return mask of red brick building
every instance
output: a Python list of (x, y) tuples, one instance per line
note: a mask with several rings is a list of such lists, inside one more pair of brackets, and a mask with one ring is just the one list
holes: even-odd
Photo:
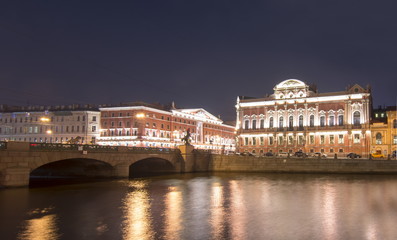
[(236, 106), (237, 114), (236, 128), (237, 132), (237, 146), (239, 152), (251, 152), (259, 155), (268, 152), (278, 153), (283, 152), (293, 153), (300, 150), (307, 153), (322, 152), (332, 157), (336, 152), (340, 156), (345, 156), (348, 152), (353, 152), (368, 156), (370, 145), (370, 137), (371, 93), (369, 88), (365, 89), (358, 85), (348, 87), (346, 91), (323, 93), (319, 93), (300, 80), (288, 79), (275, 86), (274, 93), (268, 97), (258, 98), (238, 97)]
[(222, 120), (214, 116), (205, 110), (200, 108), (194, 109), (167, 109), (146, 105), (139, 106), (130, 106), (104, 107), (100, 108), (101, 116), (101, 134), (97, 142), (102, 145), (132, 146), (173, 148), (184, 143), (180, 140), (190, 131), (191, 144), (200, 149), (208, 149), (227, 152), (235, 150), (235, 127), (224, 124)]

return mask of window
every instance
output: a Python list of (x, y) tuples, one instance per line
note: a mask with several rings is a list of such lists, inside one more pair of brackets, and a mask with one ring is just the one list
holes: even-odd
[(269, 122), (269, 128), (273, 128), (274, 123), (272, 122), (274, 122), (273, 117), (270, 117)]
[(122, 117), (122, 113), (120, 111), (119, 116), (120, 117)]
[(323, 127), (325, 126), (325, 116), (321, 116), (320, 119), (320, 126)]
[(377, 133), (376, 136), (376, 144), (382, 144), (382, 134), (381, 133)]
[(356, 143), (360, 143), (360, 134), (354, 134), (354, 138), (353, 142)]
[(254, 120), (252, 122), (252, 129), (256, 129), (256, 122), (258, 121)]
[(118, 124), (119, 128), (120, 127), (122, 126), (122, 122), (120, 121)]
[(343, 122), (343, 115), (339, 115), (338, 118), (338, 124), (339, 126), (343, 126), (344, 125)]
[(309, 139), (310, 144), (314, 144), (314, 135), (311, 135), (310, 134)]
[(314, 127), (314, 115), (310, 115), (309, 121), (309, 125), (310, 127)]
[(279, 128), (283, 128), (283, 118), (282, 115), (279, 119)]
[(245, 142), (244, 141), (245, 144), (243, 145), (248, 145), (248, 137), (245, 137), (245, 140), (244, 138)]
[(249, 127), (249, 120), (245, 120), (244, 123), (244, 129), (246, 129), (246, 131)]
[(269, 145), (273, 145), (274, 143), (274, 141), (273, 136), (269, 136)]
[(334, 137), (335, 139), (334, 135), (331, 135), (329, 136), (330, 144), (334, 144)]
[(291, 129), (292, 131), (293, 127), (293, 116), (290, 116), (289, 119), (289, 127), (288, 125), (289, 129)]
[(329, 119), (329, 126), (334, 126), (334, 122), (335, 118), (334, 116), (330, 116)]
[(339, 153), (343, 153), (343, 149), (339, 149)]
[(360, 125), (360, 113), (361, 112), (357, 111), (353, 113), (353, 123), (355, 126)]
[(303, 128), (303, 115), (300, 115), (299, 118), (299, 128)]
[(320, 137), (320, 144), (324, 144), (325, 142), (325, 137), (326, 136), (322, 135)]
[(260, 145), (264, 145), (264, 137), (260, 137)]
[(294, 143), (294, 140), (292, 135), (289, 135), (288, 138), (288, 144), (291, 145)]
[(96, 121), (96, 116), (93, 116), (92, 119), (92, 121)]
[(260, 128), (263, 129), (264, 127), (264, 119), (261, 119), (260, 122)]
[(92, 132), (95, 132), (96, 130), (96, 126), (92, 126)]
[(339, 135), (338, 139), (338, 143), (341, 144), (345, 143), (344, 142), (344, 136), (343, 135)]
[(255, 147), (256, 143), (256, 137), (253, 137), (252, 140), (252, 145), (254, 145)]
[(397, 128), (397, 119), (394, 119), (393, 122), (393, 128)]
[(303, 144), (303, 137), (304, 136), (300, 135), (298, 137), (298, 144), (301, 145)]
[(279, 145), (283, 145), (284, 143), (284, 137), (283, 136), (279, 136), (278, 139), (278, 143)]
[(114, 127), (114, 122), (111, 122), (111, 126)]
[(394, 135), (393, 138), (393, 144), (397, 144), (397, 135)]

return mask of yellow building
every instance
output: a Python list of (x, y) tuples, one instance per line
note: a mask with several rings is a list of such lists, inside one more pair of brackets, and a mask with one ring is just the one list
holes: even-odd
[(371, 133), (371, 153), (380, 153), (387, 157), (389, 155), (394, 158), (397, 148), (397, 114), (396, 107), (386, 107), (388, 108), (374, 110), (374, 119), (370, 127)]

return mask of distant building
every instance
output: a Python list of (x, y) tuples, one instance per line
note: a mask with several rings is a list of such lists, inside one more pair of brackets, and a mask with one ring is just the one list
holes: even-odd
[(234, 126), (223, 124), (222, 120), (214, 116), (202, 108), (190, 109), (177, 109), (172, 107), (167, 108), (145, 104), (139, 104), (141, 105), (100, 107), (101, 117), (101, 134), (97, 142), (102, 145), (121, 146), (158, 147), (173, 148), (179, 145), (183, 144), (182, 139), (189, 130), (191, 142), (197, 149), (204, 149), (227, 152), (235, 150), (235, 143)]
[(371, 153), (382, 153), (385, 157), (389, 155), (393, 156), (393, 154), (397, 149), (397, 114), (396, 107), (394, 106), (392, 107), (383, 107), (385, 108), (380, 107), (374, 110), (374, 117), (370, 126), (372, 138), (371, 136)]
[(58, 143), (95, 143), (96, 139), (99, 135), (100, 112), (94, 108), (87, 108), (85, 111), (83, 107), (77, 105), (65, 106), (48, 107), (40, 106), (18, 107), (1, 107), (2, 111), (0, 114), (0, 141), (16, 141)]
[(345, 91), (325, 93), (318, 93), (314, 87), (310, 87), (302, 81), (294, 79), (288, 79), (275, 86), (273, 95), (261, 98), (238, 97), (236, 106), (237, 116), (236, 126), (239, 152), (252, 152), (260, 155), (269, 152), (277, 153), (282, 152), (293, 153), (300, 150), (308, 153), (321, 152), (332, 156), (336, 154), (344, 156), (351, 151), (368, 157), (370, 150), (370, 138), (371, 98), (371, 91), (369, 87), (365, 89), (358, 85), (349, 86)]

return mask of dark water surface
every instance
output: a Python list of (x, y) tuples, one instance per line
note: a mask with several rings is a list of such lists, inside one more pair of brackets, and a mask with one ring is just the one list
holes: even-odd
[(157, 177), (33, 188), (0, 189), (0, 239), (32, 239), (36, 240), (79, 239), (237, 239), (397, 239), (397, 176), (387, 175), (369, 175), (255, 174), (220, 174), (214, 175), (192, 174)]

